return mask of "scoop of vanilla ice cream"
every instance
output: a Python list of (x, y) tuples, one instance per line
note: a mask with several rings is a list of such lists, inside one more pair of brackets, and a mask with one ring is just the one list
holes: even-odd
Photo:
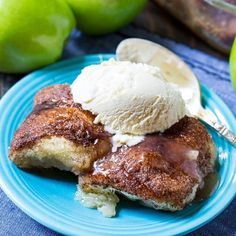
[(164, 79), (158, 67), (151, 66), (146, 64), (136, 63), (132, 63), (128, 61), (120, 61), (110, 60), (97, 65), (92, 65), (83, 69), (81, 73), (73, 83), (71, 89), (74, 101), (81, 104), (83, 109), (91, 111), (96, 117), (94, 122), (104, 124), (106, 129), (125, 134), (140, 135), (165, 130), (177, 122), (186, 114), (185, 105), (180, 93), (175, 87)]

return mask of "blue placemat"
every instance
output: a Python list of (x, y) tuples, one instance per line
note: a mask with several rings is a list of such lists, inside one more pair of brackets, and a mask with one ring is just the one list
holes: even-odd
[[(67, 58), (84, 54), (101, 53), (114, 53), (119, 42), (125, 38), (132, 37), (136, 37), (148, 39), (161, 44), (173, 51), (183, 58), (192, 68), (198, 77), (200, 81), (216, 92), (232, 110), (235, 116), (236, 114), (236, 95), (231, 86), (228, 66), (228, 62), (216, 58), (199, 51), (177, 43), (171, 40), (165, 39), (133, 26), (128, 26), (117, 33), (101, 37), (89, 37), (81, 34), (77, 30), (72, 33), (67, 46), (63, 54), (63, 58)], [(8, 199), (0, 188), (0, 236), (11, 235), (29, 235), (33, 236), (46, 235), (59, 235), (36, 222), (25, 214)], [(214, 220), (205, 226), (189, 235), (194, 236), (213, 236), (217, 235), (232, 236), (236, 236), (236, 223), (235, 219), (236, 211), (236, 201), (235, 199), (224, 212)]]

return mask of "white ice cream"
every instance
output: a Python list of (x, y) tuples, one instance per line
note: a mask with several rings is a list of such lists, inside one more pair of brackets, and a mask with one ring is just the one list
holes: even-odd
[(120, 147), (124, 145), (131, 146), (133, 146), (143, 141), (144, 140), (144, 136), (130, 135), (126, 134), (122, 134), (118, 132), (112, 136), (112, 152), (114, 152)]
[[(184, 102), (179, 91), (171, 84), (165, 81), (165, 80), (157, 67), (139, 63), (133, 63), (126, 61), (121, 61), (109, 60), (98, 65), (94, 65), (86, 67), (73, 83), (71, 89), (74, 101), (81, 104), (83, 109), (91, 111), (96, 116), (95, 123), (102, 122), (107, 130), (113, 130), (114, 133), (130, 135), (137, 140), (142, 140), (142, 136), (146, 134), (165, 130), (181, 119), (186, 113)], [(118, 137), (129, 140), (132, 144), (130, 137)]]

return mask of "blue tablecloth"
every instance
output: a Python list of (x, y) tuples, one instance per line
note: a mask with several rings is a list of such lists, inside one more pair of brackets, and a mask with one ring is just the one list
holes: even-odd
[[(205, 84), (219, 95), (230, 108), (236, 116), (236, 94), (233, 90), (230, 81), (228, 62), (215, 58), (204, 53), (167, 39), (165, 39), (133, 26), (128, 26), (117, 33), (102, 37), (89, 37), (81, 34), (77, 31), (73, 32), (70, 38), (67, 46), (63, 54), (63, 58), (67, 58), (83, 54), (100, 53), (114, 53), (117, 45), (122, 39), (129, 37), (138, 37), (152, 40), (165, 46), (179, 55), (191, 66), (201, 82)], [(32, 236), (47, 235), (59, 235), (36, 222), (24, 213), (8, 199), (0, 188), (0, 236), (13, 235), (28, 235)], [(200, 229), (190, 234), (192, 236), (209, 236), (213, 235), (236, 236), (236, 201), (235, 199), (222, 214), (212, 221)]]

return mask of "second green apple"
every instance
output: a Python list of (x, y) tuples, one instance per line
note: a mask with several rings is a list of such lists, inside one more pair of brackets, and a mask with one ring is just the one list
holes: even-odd
[(75, 20), (72, 12), (65, 0), (0, 0), (0, 72), (13, 73), (24, 73), (36, 69), (54, 62), (60, 57), (67, 38), (75, 25)]
[(67, 0), (73, 11), (77, 20), (77, 25), (80, 30), (85, 33), (92, 35), (100, 35), (109, 33), (113, 32), (132, 21), (134, 17), (138, 15), (143, 8), (147, 0)]
[(236, 37), (235, 39), (231, 50), (230, 59), (230, 65), (231, 79), (233, 86), (233, 87), (236, 92)]

